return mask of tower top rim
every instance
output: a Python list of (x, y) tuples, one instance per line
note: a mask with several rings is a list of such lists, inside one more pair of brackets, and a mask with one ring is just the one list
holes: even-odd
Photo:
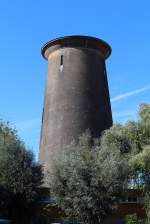
[(41, 51), (42, 56), (47, 60), (49, 54), (47, 50), (48, 50), (50, 47), (52, 52), (53, 51), (60, 48), (69, 47), (80, 47), (91, 48), (100, 51), (104, 58), (105, 59), (107, 59), (110, 55), (112, 51), (112, 50), (109, 44), (103, 40), (95, 37), (89, 36), (77, 35), (73, 35), (71, 36), (65, 36), (57, 38), (54, 39), (47, 42), (42, 46)]

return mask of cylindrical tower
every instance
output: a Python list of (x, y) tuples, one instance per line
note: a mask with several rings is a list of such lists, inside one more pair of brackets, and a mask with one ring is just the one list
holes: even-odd
[(105, 64), (105, 59), (111, 54), (111, 48), (107, 43), (97, 38), (85, 36), (66, 36), (50, 41), (43, 46), (42, 51), (43, 57), (48, 60), (48, 66), (43, 113), (42, 119), (41, 138), (40, 142), (39, 161), (47, 166), (56, 154), (59, 153), (63, 146), (69, 143), (73, 140), (77, 140), (80, 135), (88, 129), (90, 130), (93, 137), (98, 137), (102, 131), (108, 128), (112, 125), (112, 118), (109, 94)]

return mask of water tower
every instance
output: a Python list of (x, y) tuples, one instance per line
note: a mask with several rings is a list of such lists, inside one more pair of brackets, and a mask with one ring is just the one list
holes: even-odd
[(94, 37), (84, 36), (64, 36), (66, 37), (61, 37), (48, 42), (42, 47), (42, 54), (45, 59), (48, 60), (48, 64), (43, 111), (42, 120), (41, 135), (39, 157), (39, 161), (44, 164), (47, 168), (53, 159), (62, 149), (63, 145), (66, 145), (73, 140), (78, 140), (78, 137), (88, 129), (90, 130), (93, 138), (99, 137), (102, 131), (112, 126), (112, 118), (106, 69), (105, 61), (111, 53), (111, 48), (107, 43)]

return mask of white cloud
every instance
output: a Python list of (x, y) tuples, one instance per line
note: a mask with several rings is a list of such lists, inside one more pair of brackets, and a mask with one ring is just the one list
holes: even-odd
[(142, 88), (136, 89), (136, 90), (124, 93), (112, 98), (111, 97), (111, 102), (115, 102), (126, 98), (131, 96), (136, 95), (140, 93), (144, 92), (148, 90), (150, 90), (150, 85), (148, 85)]

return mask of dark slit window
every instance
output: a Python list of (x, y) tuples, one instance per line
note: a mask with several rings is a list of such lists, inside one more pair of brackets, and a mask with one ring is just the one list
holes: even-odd
[(60, 62), (60, 70), (62, 73), (63, 69), (63, 55), (61, 55)]
[(44, 109), (43, 107), (42, 118), (42, 122), (43, 124), (44, 116)]
[(63, 55), (61, 55), (61, 58), (60, 65), (63, 65)]

